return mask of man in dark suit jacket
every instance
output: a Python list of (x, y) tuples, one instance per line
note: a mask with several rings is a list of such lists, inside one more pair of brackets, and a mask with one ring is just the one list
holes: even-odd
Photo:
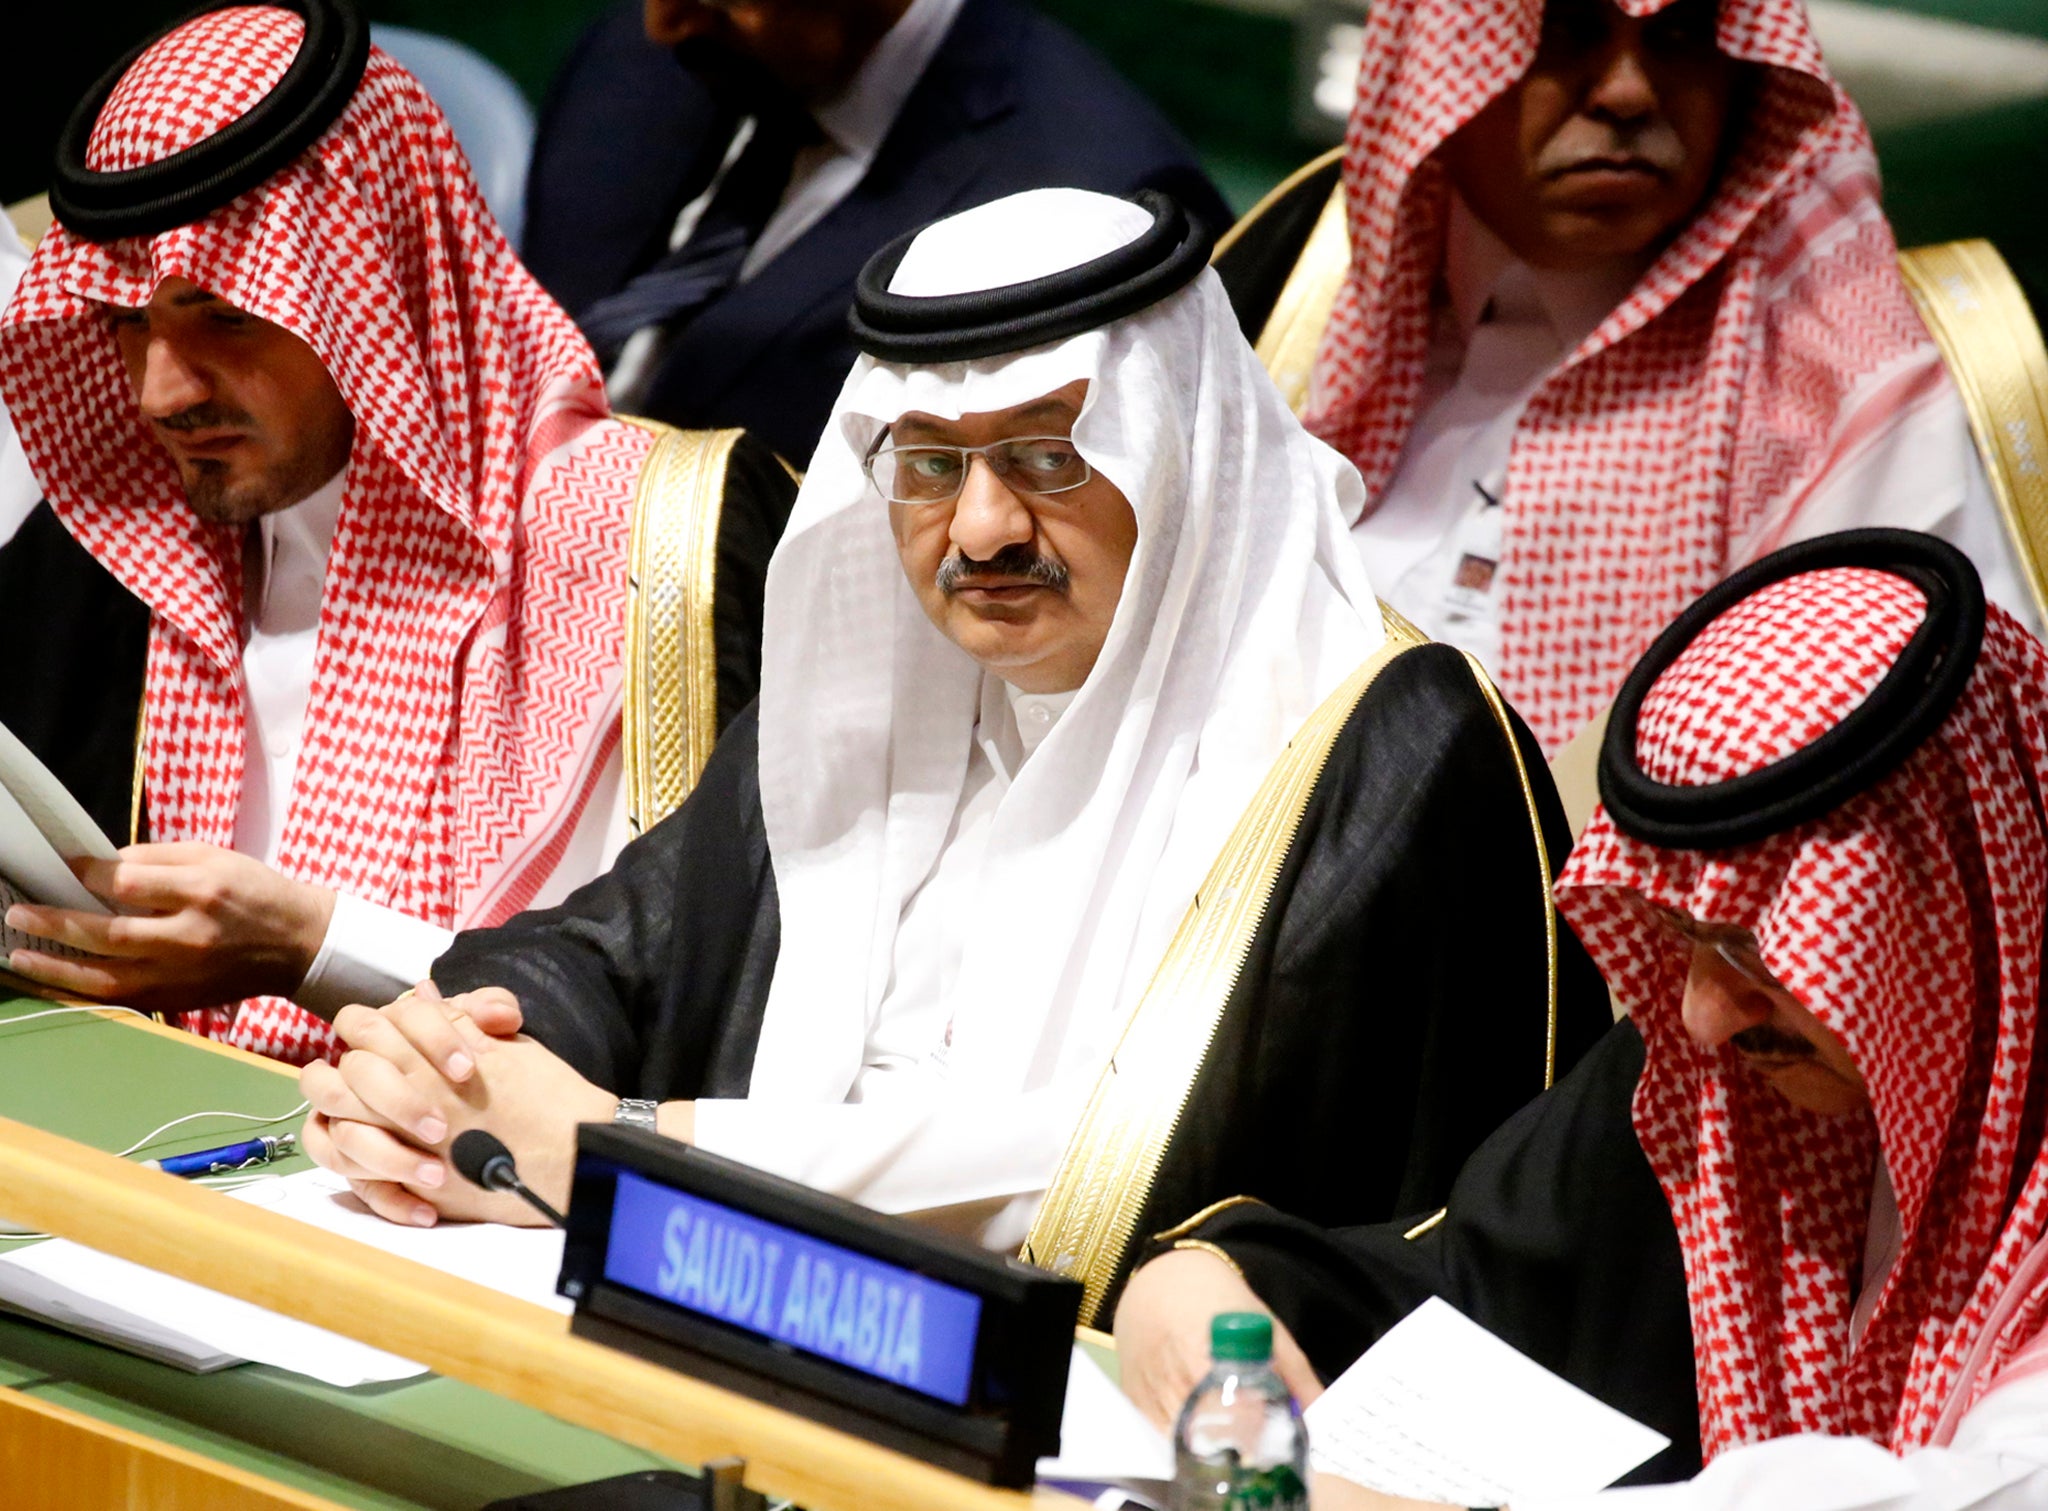
[[(845, 325), (858, 269), (878, 247), (929, 220), (1024, 189), (1057, 184), (1123, 195), (1145, 186), (1162, 188), (1218, 231), (1229, 223), (1229, 210), (1184, 143), (1149, 103), (1078, 39), (1016, 0), (963, 0), (857, 184), (794, 241), (667, 329), (658, 355), (622, 399), (620, 407), (687, 427), (746, 426), (800, 466), (807, 461), (856, 352)], [(710, 185), (733, 140), (737, 113), (758, 109), (732, 81), (750, 77), (810, 102), (848, 82), (906, 8), (900, 0), (750, 0), (725, 8), (683, 0), (653, 0), (612, 11), (586, 34), (558, 77), (542, 115), (529, 185), (524, 257), (542, 282), (579, 319), (667, 255), (678, 212)], [(818, 62), (831, 48), (789, 46), (792, 30), (836, 27), (845, 67), (839, 79)], [(708, 41), (728, 56), (699, 74), (680, 65), (672, 46)]]

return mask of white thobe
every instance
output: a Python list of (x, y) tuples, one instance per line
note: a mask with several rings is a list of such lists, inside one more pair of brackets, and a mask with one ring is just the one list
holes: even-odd
[[(41, 488), (32, 475), (18, 437), (4, 404), (0, 404), (0, 547), (8, 543), (41, 499)], [(11, 299), (29, 260), (29, 252), (4, 211), (0, 211), (0, 310), (4, 308)]]
[[(1952, 1446), (1896, 1455), (1870, 1440), (1809, 1434), (1780, 1438), (1724, 1452), (1694, 1480), (1672, 1486), (1632, 1488), (1561, 1500), (1517, 1503), (1511, 1511), (2039, 1511), (2048, 1506), (2048, 1372), (1995, 1388), (1961, 1419)], [(1873, 1190), (1862, 1274), (1866, 1277), (1852, 1315), (1851, 1339), (1859, 1338), (1900, 1250), (1903, 1235), (1893, 1188), (1881, 1161)]]
[[(311, 692), (326, 566), (342, 500), (345, 471), (300, 503), (260, 518), (252, 533), (246, 596), (248, 630), (242, 657), (245, 686), (245, 760), (232, 848), (274, 867), (280, 851)], [(293, 999), (309, 1009), (329, 1015), (350, 1002), (382, 1004), (423, 978), (454, 936), (450, 930), (339, 891), (323, 945)], [(607, 866), (628, 838), (622, 753), (616, 747), (599, 776), (562, 858), (529, 906), (548, 907)]]
[(953, 999), (971, 907), (997, 805), (1019, 771), (1071, 703), (1074, 693), (1031, 696), (986, 676), (966, 777), (944, 842), (930, 871), (905, 902), (891, 952), (892, 970), (869, 1026), (862, 1065), (843, 1103), (830, 1104), (707, 1098), (694, 1104), (697, 1146), (888, 1212), (915, 1212), (1000, 1250), (1020, 1244), (1092, 1088), (1092, 1079), (1067, 1078), (1037, 1089), (994, 1095), (950, 1072), (948, 1057), (955, 1013), (974, 1009)]
[[(838, 94), (809, 108), (821, 139), (797, 152), (785, 192), (743, 261), (737, 281), (746, 282), (800, 238), (849, 195), (859, 183), (953, 23), (965, 0), (913, 0)], [(662, 331), (652, 326), (636, 332), (622, 348), (606, 384), (614, 409), (630, 413), (642, 397), (663, 353)], [(668, 241), (670, 251), (683, 247), (751, 135), (751, 123), (734, 138), (712, 183), (679, 212)]]
[[(1382, 499), (1352, 529), (1362, 560), (1382, 597), (1429, 635), (1475, 654), (1492, 672), (1499, 670), (1502, 517), (1512, 445), (1528, 402), (1547, 377), (1623, 301), (1647, 267), (1636, 259), (1564, 271), (1538, 270), (1523, 263), (1453, 195), (1444, 276), (1447, 299), (1436, 314), (1417, 420)], [(1852, 527), (1884, 525), (1927, 531), (1953, 543), (1977, 564), (1988, 596), (2040, 633), (2037, 613), (2011, 549), (1958, 392), (1950, 383), (1935, 398), (1831, 472), (1802, 507), (1783, 544)], [(1750, 558), (1744, 542), (1730, 543), (1737, 564)]]

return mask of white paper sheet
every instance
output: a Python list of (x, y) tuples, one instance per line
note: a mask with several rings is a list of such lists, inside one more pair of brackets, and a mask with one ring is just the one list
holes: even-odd
[(0, 1302), (101, 1340), (201, 1373), (246, 1360), (274, 1364), (340, 1387), (406, 1378), (423, 1372), (423, 1367), (347, 1338), (62, 1239), (52, 1239), (0, 1262)]
[[(423, 1365), (190, 1283), (58, 1238), (0, 1256), (0, 1302), (72, 1330), (199, 1372), (246, 1360), (274, 1365), (342, 1387), (407, 1378), (426, 1372)], [(487, 1224), (445, 1224), (422, 1230), (387, 1223), (361, 1206), (337, 1177), (317, 1169), (241, 1189), (235, 1197), (564, 1313), (572, 1306), (553, 1292), (564, 1240), (557, 1230), (511, 1228)]]
[(564, 1243), (562, 1232), (551, 1228), (518, 1228), (486, 1223), (441, 1223), (427, 1230), (390, 1223), (370, 1212), (348, 1189), (345, 1180), (318, 1168), (235, 1191), (235, 1197), (379, 1249), (566, 1314), (573, 1310), (573, 1303), (555, 1293)]
[(1462, 1506), (1513, 1504), (1528, 1499), (1593, 1493), (1667, 1446), (1669, 1440), (1563, 1380), (1434, 1297), (1393, 1327), (1306, 1411), (1313, 1467), (1376, 1490)]
[(65, 857), (84, 856), (100, 859), (115, 859), (116, 849), (80, 803), (10, 730), (0, 724), (0, 787), (5, 787), (28, 818), (58, 854)]
[(1063, 1409), (1060, 1454), (1038, 1461), (1038, 1477), (1072, 1481), (1101, 1482), (1131, 1480), (1162, 1481), (1173, 1477), (1173, 1452), (1169, 1441), (1078, 1344), (1071, 1356), (1068, 1388)]
[(202, 1339), (134, 1317), (124, 1317), (112, 1324), (99, 1315), (100, 1307), (79, 1297), (62, 1283), (46, 1279), (34, 1266), (0, 1264), (0, 1309), (13, 1310), (133, 1353), (202, 1374), (242, 1361), (238, 1357)]
[[(0, 919), (15, 900), (24, 900), (98, 914), (108, 913), (108, 908), (84, 888), (65, 862), (69, 857), (115, 858), (115, 848), (71, 794), (4, 725), (0, 725)], [(0, 922), (0, 960), (15, 948), (32, 947), (51, 953), (76, 956), (82, 952), (9, 929)]]
[(0, 785), (0, 878), (10, 883), (29, 901), (99, 914), (108, 913), (107, 907), (84, 888), (56, 850), (5, 785)]

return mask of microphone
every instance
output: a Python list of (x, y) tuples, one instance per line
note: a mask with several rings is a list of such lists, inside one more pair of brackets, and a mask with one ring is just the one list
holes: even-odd
[(462, 1132), (454, 1141), (450, 1152), (457, 1171), (467, 1180), (486, 1191), (515, 1193), (557, 1228), (567, 1228), (565, 1217), (531, 1191), (519, 1177), (513, 1157), (501, 1140), (481, 1128)]

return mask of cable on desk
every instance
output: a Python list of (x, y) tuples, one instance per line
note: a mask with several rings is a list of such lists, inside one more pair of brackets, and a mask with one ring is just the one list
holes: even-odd
[[(303, 1100), (286, 1112), (274, 1115), (260, 1115), (220, 1109), (211, 1109), (184, 1115), (156, 1127), (117, 1153), (117, 1157), (126, 1158), (147, 1147), (169, 1130), (200, 1119), (221, 1118), (263, 1126), (286, 1121), (309, 1110), (310, 1102)], [(109, 1004), (105, 1005), (55, 1007), (0, 1020), (0, 1029), (19, 1023), (65, 1014), (97, 1014), (110, 1011), (123, 1012), (147, 1019), (151, 1016), (131, 1008)], [(197, 1177), (195, 1182), (220, 1190), (232, 1190), (275, 1177), (268, 1174), (229, 1173), (219, 1176)], [(53, 1236), (46, 1233), (0, 1233), (0, 1243), (19, 1242), (44, 1239)]]
[(169, 1129), (194, 1120), (217, 1117), (247, 1122), (261, 1126), (285, 1121), (309, 1110), (310, 1102), (303, 1100), (286, 1112), (271, 1116), (265, 1116), (222, 1110), (210, 1110), (192, 1113), (163, 1124), (119, 1152), (118, 1157), (128, 1157), (147, 1147)]
[(134, 1009), (114, 1004), (93, 1004), (56, 1007), (0, 1019), (0, 1028), (53, 1016), (72, 1014), (97, 1014), (109, 1012), (122, 1012), (153, 1021), (153, 1015)]

